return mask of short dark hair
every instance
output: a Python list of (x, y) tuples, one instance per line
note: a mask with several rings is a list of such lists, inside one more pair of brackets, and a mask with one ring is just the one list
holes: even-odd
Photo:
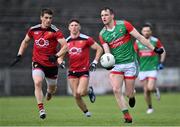
[(147, 22), (143, 24), (142, 29), (145, 27), (149, 27), (152, 31), (152, 24), (149, 22)]
[(72, 19), (67, 23), (69, 24), (73, 22), (75, 22), (79, 24), (80, 24), (80, 23), (78, 19)]
[(53, 10), (48, 8), (45, 8), (41, 10), (41, 16), (45, 16), (43, 15), (45, 14), (53, 15)]
[(105, 10), (105, 11), (109, 10), (110, 12), (110, 14), (114, 14), (114, 12), (112, 8), (108, 7), (105, 7), (101, 9), (101, 11)]

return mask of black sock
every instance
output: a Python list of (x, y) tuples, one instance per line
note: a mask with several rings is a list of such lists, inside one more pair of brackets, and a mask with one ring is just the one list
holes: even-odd
[(82, 112), (86, 113), (88, 112), (88, 109)]
[(151, 109), (152, 109), (152, 105), (148, 105), (148, 108)]

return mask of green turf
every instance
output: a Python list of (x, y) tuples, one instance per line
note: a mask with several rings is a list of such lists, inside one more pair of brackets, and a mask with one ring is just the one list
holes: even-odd
[(83, 113), (79, 110), (74, 102), (73, 97), (71, 96), (64, 97), (64, 96), (55, 97), (50, 101), (45, 103), (47, 114), (47, 119), (43, 120), (39, 119), (35, 98), (33, 97), (0, 97), (0, 125), (3, 126), (130, 126), (172, 126), (176, 126), (180, 125), (180, 94), (163, 94), (161, 101), (157, 101), (153, 95), (153, 105), (156, 111), (152, 114), (148, 115), (145, 113), (146, 107), (143, 96), (142, 94), (137, 94), (136, 97), (137, 102), (135, 108), (129, 110), (133, 117), (133, 124), (125, 124), (122, 118), (122, 114), (118, 108), (113, 95), (105, 96), (97, 96), (97, 100), (94, 104), (90, 103), (87, 97), (85, 99), (89, 108), (93, 115), (91, 118), (86, 118)]

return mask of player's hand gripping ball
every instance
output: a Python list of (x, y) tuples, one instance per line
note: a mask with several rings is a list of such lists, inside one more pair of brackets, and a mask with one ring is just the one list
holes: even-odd
[(106, 53), (102, 55), (100, 59), (100, 64), (101, 62), (102, 67), (107, 68), (113, 67), (115, 63), (115, 59), (113, 55), (110, 53)]

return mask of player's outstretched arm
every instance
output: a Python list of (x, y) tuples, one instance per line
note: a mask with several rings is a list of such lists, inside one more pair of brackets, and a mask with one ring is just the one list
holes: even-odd
[(27, 34), (21, 43), (18, 53), (14, 60), (11, 62), (10, 67), (14, 66), (15, 64), (16, 66), (16, 62), (17, 63), (21, 60), (22, 56), (23, 55), (25, 51), (28, 46), (31, 39)]
[(158, 54), (162, 54), (164, 52), (163, 48), (154, 47), (149, 41), (150, 40), (148, 40), (143, 36), (134, 28), (134, 29), (129, 33), (143, 44), (148, 47), (148, 48), (152, 50)]

